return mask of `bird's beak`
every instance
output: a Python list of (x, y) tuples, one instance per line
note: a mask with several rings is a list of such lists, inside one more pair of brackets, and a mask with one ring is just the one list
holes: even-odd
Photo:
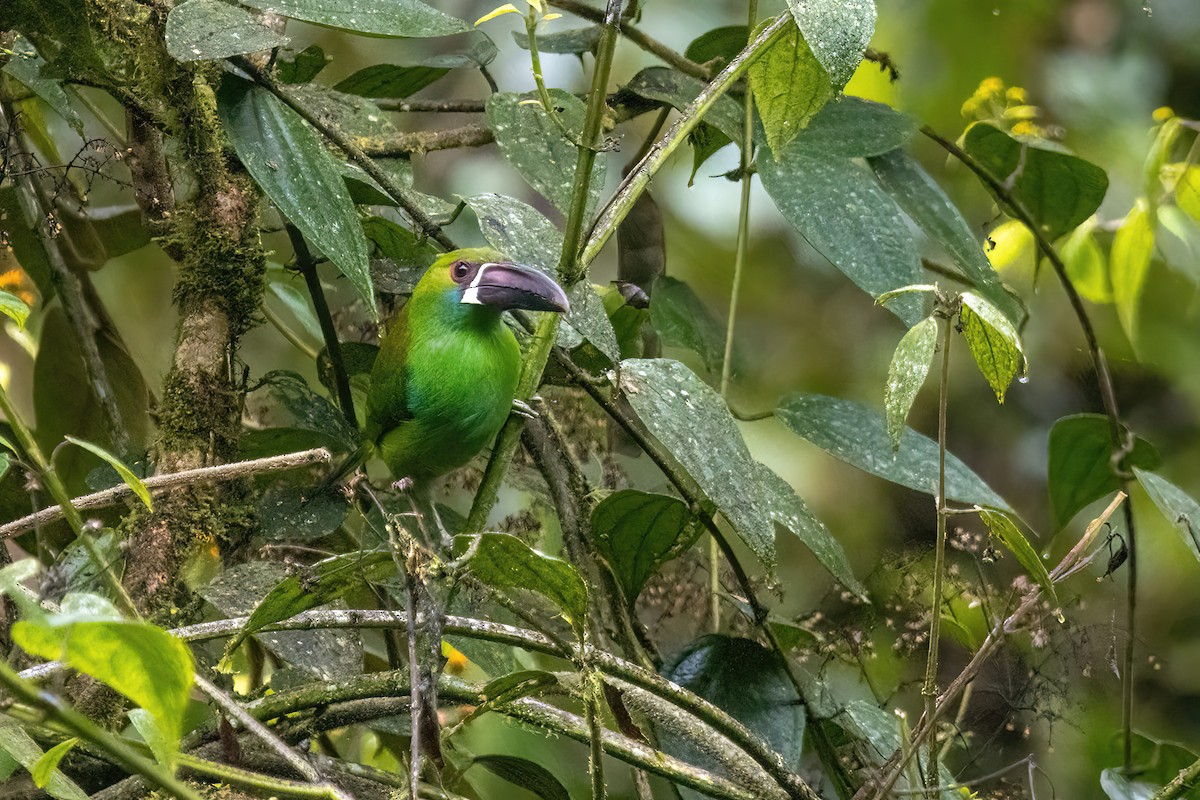
[(503, 310), (521, 309), (537, 311), (569, 312), (569, 302), (567, 296), (555, 281), (534, 268), (518, 264), (505, 262), (489, 262), (481, 265), (473, 281), (463, 292), (461, 302), (489, 306)]

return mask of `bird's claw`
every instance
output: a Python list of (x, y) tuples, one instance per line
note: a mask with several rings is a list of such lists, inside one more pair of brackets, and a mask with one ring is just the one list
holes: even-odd
[(392, 484), (392, 489), (401, 493), (407, 493), (413, 488), (414, 484), (412, 477), (403, 477)]
[[(538, 419), (540, 415), (530, 404), (519, 399), (514, 398), (512, 405), (513, 414), (529, 419)], [(541, 399), (539, 398), (530, 398), (533, 399)]]

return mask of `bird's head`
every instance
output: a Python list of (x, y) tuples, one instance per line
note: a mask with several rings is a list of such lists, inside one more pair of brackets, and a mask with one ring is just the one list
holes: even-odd
[(431, 292), (456, 299), (459, 304), (493, 309), (497, 312), (518, 309), (537, 311), (568, 312), (569, 303), (565, 293), (554, 280), (536, 269), (507, 260), (497, 251), (487, 248), (458, 249), (444, 254), (432, 264), (416, 286), (415, 295)]

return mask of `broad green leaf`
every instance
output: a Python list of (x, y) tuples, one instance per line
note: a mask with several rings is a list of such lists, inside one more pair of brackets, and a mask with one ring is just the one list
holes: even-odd
[(1175, 188), (1175, 199), (1177, 205), (1194, 219), (1200, 222), (1200, 166), (1190, 166), (1179, 176)]
[(149, 748), (159, 763), (169, 767), (173, 757), (174, 745), (163, 733), (153, 715), (144, 708), (130, 709), (127, 715), (139, 735)]
[(311, 245), (331, 260), (353, 285), (373, 316), (377, 315), (367, 253), (367, 245), (357, 213), (337, 166), (318, 134), (294, 112), (264, 89), (227, 77), (218, 96), (220, 113), (232, 145), (250, 174), (280, 211), (302, 232)]
[(2, 744), (2, 733), (0, 733), (0, 781), (6, 781), (14, 772), (22, 766), (18, 762), (3, 749)]
[(758, 483), (759, 465), (752, 457), (722, 398), (684, 365), (667, 359), (626, 359), (620, 366), (620, 388), (642, 423), (691, 477), (731, 524), (738, 535), (766, 566), (775, 562), (774, 525), (763, 503)]
[(1185, 544), (1195, 557), (1200, 560), (1200, 504), (1178, 487), (1154, 473), (1134, 466), (1134, 472), (1142, 486), (1160, 511), (1180, 534)]
[(718, 151), (731, 143), (731, 139), (714, 126), (702, 121), (688, 136), (688, 140), (693, 152), (693, 162), (688, 184), (689, 188), (693, 186), (696, 174), (701, 166)]
[[(909, 429), (902, 434), (899, 452), (893, 451), (883, 414), (850, 401), (819, 395), (792, 394), (782, 398), (776, 414), (794, 433), (834, 456), (874, 475), (918, 491), (934, 494), (938, 483), (938, 447), (936, 442)], [(1012, 512), (1011, 507), (953, 454), (946, 453), (946, 495), (948, 500)]]
[(311, 82), (332, 60), (319, 45), (310, 45), (303, 50), (294, 54), (291, 58), (283, 57), (277, 59), (275, 64), (276, 76), (280, 81), (286, 84), (303, 84)]
[(964, 137), (964, 149), (995, 179), (1010, 187), (1017, 199), (1052, 241), (1069, 232), (1096, 212), (1108, 189), (1108, 177), (1102, 169), (1076, 156), (1045, 147), (1042, 143), (1017, 139), (987, 123), (976, 123), (969, 128)]
[(685, 503), (675, 497), (632, 490), (624, 490), (611, 495), (596, 506), (592, 513), (592, 527), (597, 548), (612, 569), (623, 589), (627, 601), (632, 604), (641, 592), (647, 580), (654, 575), (663, 564), (679, 556), (691, 547), (702, 530), (692, 517)]
[[(578, 154), (578, 148), (548, 116), (536, 94), (495, 93), (489, 96), (486, 105), (486, 118), (503, 156), (531, 186), (545, 197), (562, 213), (569, 213)], [(551, 89), (550, 96), (560, 120), (573, 137), (578, 137), (583, 129), (586, 108), (580, 99), (563, 90)], [(604, 185), (606, 159), (597, 158), (592, 169), (586, 215), (589, 220)]]
[(1200, 283), (1200, 225), (1179, 208), (1171, 205), (1155, 205), (1154, 216), (1157, 226), (1155, 244), (1155, 250), (1165, 264), (1188, 278), (1194, 283)]
[(828, 75), (834, 89), (840, 91), (853, 76), (873, 35), (876, 19), (876, 10), (873, 0), (788, 0), (788, 5), (799, 28), (817, 60)]
[(1019, 336), (1013, 324), (994, 306), (982, 297), (972, 292), (967, 292), (962, 295), (960, 319), (963, 335), (978, 367), (995, 393), (999, 402), (1003, 403), (1006, 392), (1013, 379), (1024, 364), (1024, 356)]
[(266, 424), (285, 424), (317, 433), (336, 450), (353, 451), (360, 443), (360, 437), (347, 421), (344, 415), (326, 398), (316, 393), (304, 378), (296, 373), (286, 370), (275, 370), (266, 374), (250, 391), (255, 392), (265, 388), (274, 404), (263, 411)]
[(74, 746), (79, 742), (79, 738), (69, 738), (56, 745), (41, 756), (30, 771), (35, 785), (39, 788), (44, 788), (49, 784), (61, 761)]
[(548, 770), (539, 764), (528, 759), (515, 756), (493, 754), (475, 756), (470, 764), (481, 766), (506, 781), (532, 793), (543, 800), (570, 800), (570, 795), (561, 782)]
[(487, 585), (499, 589), (523, 589), (541, 594), (553, 603), (577, 632), (583, 632), (588, 611), (588, 594), (586, 584), (573, 566), (563, 560), (546, 555), (531, 548), (516, 536), (500, 533), (485, 533), (476, 535), (460, 535), (455, 537), (454, 551), (457, 558), (469, 554), (467, 563), (475, 577)]
[[(562, 234), (540, 212), (516, 199), (496, 194), (482, 194), (466, 198), (465, 202), (476, 215), (482, 233), (489, 243), (510, 258), (534, 267), (555, 278), (562, 245)], [(587, 281), (582, 281), (566, 291), (572, 307), (558, 328), (558, 345), (574, 350), (586, 338), (597, 350), (614, 363), (619, 362), (619, 350), (611, 322), (598, 295)]]
[[(537, 37), (538, 52), (545, 53), (580, 55), (594, 52), (599, 41), (601, 29), (597, 24), (587, 27), (539, 33)], [(528, 51), (529, 47), (528, 34), (523, 31), (513, 31), (512, 34), (517, 46)]]
[[(6, 716), (0, 716), (0, 751), (6, 754), (31, 773), (44, 756), (43, 750), (14, 719)], [(50, 795), (58, 800), (87, 800), (88, 795), (59, 770), (55, 769), (50, 772), (48, 779), (41, 787)]]
[(356, 0), (352, 4), (340, 0), (244, 0), (243, 4), (261, 10), (319, 25), (367, 35), (390, 37), (441, 37), (472, 30), (468, 23), (448, 15), (417, 0)]
[(1140, 302), (1154, 247), (1154, 231), (1153, 222), (1144, 201), (1139, 201), (1129, 213), (1114, 237), (1111, 254), (1110, 269), (1114, 300), (1122, 327), (1131, 343), (1136, 343)]
[(797, 28), (789, 27), (786, 33), (772, 44), (747, 70), (755, 104), (769, 145), (778, 159), (787, 146), (835, 94), (829, 76)]
[(384, 217), (372, 216), (363, 221), (364, 233), (382, 258), (372, 262), (373, 282), (381, 292), (410, 295), (416, 284), (439, 254), (427, 239), (421, 240), (409, 230)]
[[(699, 79), (666, 67), (649, 67), (640, 71), (623, 87), (623, 91), (632, 93), (645, 98), (667, 104), (682, 112), (693, 101), (707, 85)], [(743, 133), (743, 107), (729, 95), (722, 95), (703, 119), (732, 140), (741, 140)]]
[(449, 72), (447, 68), (436, 68), (424, 66), (401, 66), (390, 64), (374, 64), (356, 72), (344, 79), (334, 86), (335, 91), (366, 97), (385, 98), (405, 98), (428, 86)]
[(712, 29), (693, 40), (687, 47), (684, 53), (685, 57), (698, 63), (705, 64), (718, 58), (722, 66), (732, 60), (748, 43), (748, 27), (744, 25), (734, 25)]
[(480, 693), (485, 699), (492, 701), (503, 698), (507, 703), (519, 697), (525, 697), (550, 687), (559, 685), (558, 677), (554, 673), (536, 669), (534, 670), (521, 670), (504, 675), (490, 681), (485, 685)]
[(477, 68), (485, 67), (494, 60), (498, 52), (496, 45), (488, 35), (479, 29), (472, 29), (466, 33), (448, 37), (403, 40), (395, 43), (391, 51), (394, 62), (402, 66), (421, 66), (442, 69)]
[(928, 317), (913, 327), (903, 336), (896, 349), (888, 371), (884, 402), (887, 418), (888, 433), (894, 450), (898, 450), (909, 412), (916, 397), (927, 376), (937, 341), (938, 326), (935, 318)]
[(0, 186), (0, 237), (6, 241), (17, 261), (35, 284), (45, 304), (53, 297), (56, 290), (51, 278), (51, 271), (37, 227), (25, 218), (17, 186)]
[(1060, 254), (1065, 265), (1069, 279), (1081, 296), (1093, 303), (1104, 304), (1112, 303), (1114, 299), (1107, 261), (1105, 255), (1097, 243), (1093, 234), (1094, 226), (1085, 223), (1076, 228), (1063, 243), (1060, 249)]
[[(662, 675), (719, 707), (759, 736), (771, 749), (780, 754), (788, 768), (796, 768), (800, 759), (806, 722), (806, 713), (779, 655), (748, 639), (711, 634), (693, 641), (664, 664)], [(714, 763), (703, 742), (687, 732), (664, 723), (659, 731), (662, 750), (689, 763), (705, 765), (719, 774), (730, 776), (727, 770)], [(686, 800), (697, 800), (703, 796), (690, 789), (681, 788), (680, 792)]]
[(183, 719), (194, 678), (194, 664), (191, 652), (183, 642), (160, 628), (148, 623), (122, 619), (109, 602), (96, 596), (72, 594), (63, 599), (61, 614), (51, 615), (38, 622), (23, 620), (16, 623), (12, 631), (14, 640), (29, 653), (48, 660), (60, 660), (72, 668), (92, 676), (128, 698), (154, 716), (174, 750), (182, 733)]
[(286, 45), (289, 41), (287, 37), (262, 24), (259, 18), (237, 6), (216, 0), (189, 0), (173, 7), (167, 17), (165, 38), (167, 51), (175, 59), (182, 62), (223, 59), (232, 56), (267, 50)]
[(850, 96), (843, 96), (825, 106), (787, 148), (780, 154), (780, 158), (798, 156), (817, 158), (840, 156), (844, 158), (868, 158), (884, 155), (904, 145), (919, 130), (918, 120), (885, 104)]
[(685, 282), (664, 275), (654, 282), (650, 306), (650, 322), (666, 344), (690, 349), (699, 355), (710, 372), (719, 373), (724, 358), (725, 338), (725, 326)]
[(1117, 768), (1109, 768), (1102, 771), (1100, 779), (1101, 788), (1109, 800), (1153, 800), (1161, 790), (1162, 786), (1132, 779), (1124, 774)]
[(343, 522), (349, 510), (346, 498), (337, 486), (313, 486), (311, 480), (295, 482), (279, 481), (257, 496), (258, 535), (269, 541), (296, 543), (311, 542), (333, 533)]
[(227, 646), (226, 654), (232, 654), (245, 639), (271, 624), (331, 602), (344, 596), (349, 592), (396, 571), (390, 552), (369, 551), (341, 554), (299, 569), (274, 587), (258, 604), (243, 627)]
[[(834, 720), (858, 746), (857, 750), (867, 763), (877, 765), (884, 763), (905, 743), (901, 736), (901, 722), (895, 714), (873, 702), (854, 700), (835, 710)], [(956, 783), (952, 774), (942, 765), (939, 769), (940, 786), (951, 787)], [(910, 774), (924, 774), (926, 766), (924, 747), (915, 759), (919, 763)], [(940, 800), (958, 800), (963, 796), (949, 789), (944, 789), (938, 796)], [(910, 782), (907, 791), (895, 793), (904, 796), (921, 796), (921, 786), (912, 786)]]
[(65, 440), (90, 452), (99, 457), (115, 469), (126, 484), (149, 510), (153, 512), (153, 503), (148, 489), (139, 477), (122, 461), (114, 455), (98, 445), (70, 436), (66, 436)]
[(984, 251), (978, 231), (972, 229), (959, 210), (942, 189), (916, 161), (901, 149), (896, 149), (868, 160), (880, 182), (905, 213), (928, 237), (942, 246), (973, 288), (1003, 312), (1014, 325), (1019, 325), (1026, 314), (1019, 299), (1003, 285)]
[(26, 321), (30, 313), (30, 308), (26, 303), (16, 296), (8, 292), (0, 290), (0, 312), (16, 322), (19, 327), (23, 329)]
[(12, 56), (0, 71), (14, 78), (31, 91), (71, 125), (74, 130), (82, 135), (83, 131), (82, 122), (65, 91), (62, 79), (45, 73), (46, 61), (39, 55), (31, 42), (23, 36), (17, 33), (11, 44)]
[[(1121, 484), (1113, 473), (1111, 461), (1113, 450), (1110, 422), (1107, 417), (1097, 414), (1078, 414), (1064, 417), (1056, 421), (1049, 434), (1048, 451), (1048, 488), (1056, 529), (1061, 529), (1085, 506), (1119, 489)], [(1128, 466), (1152, 470), (1159, 466), (1160, 460), (1157, 450), (1143, 438), (1137, 436), (1132, 453), (1128, 457)]]
[(1012, 519), (1007, 514), (986, 510), (980, 510), (979, 515), (994, 536), (1011, 552), (1026, 571), (1042, 588), (1053, 604), (1057, 606), (1058, 600), (1054, 585), (1043, 560)]

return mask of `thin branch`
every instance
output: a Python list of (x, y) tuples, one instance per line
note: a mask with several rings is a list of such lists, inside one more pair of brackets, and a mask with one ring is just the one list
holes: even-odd
[[(311, 450), (158, 475), (143, 479), (143, 485), (153, 494), (198, 482), (230, 481), (251, 475), (287, 470), (331, 461), (331, 454), (322, 447)], [(134, 498), (134, 491), (124, 483), (108, 489), (71, 500), (70, 507), (77, 512), (108, 507)], [(20, 535), (25, 532), (67, 516), (63, 505), (55, 505), (9, 523), (0, 526), (0, 540)]]
[(472, 99), (451, 99), (447, 100), (425, 99), (414, 100), (410, 99), (374, 98), (370, 101), (383, 111), (422, 113), (483, 113), (485, 109), (485, 101)]
[[(631, 42), (684, 73), (706, 81), (710, 79), (711, 74), (708, 68), (687, 58), (663, 43), (651, 37), (627, 22), (621, 22), (621, 33)], [(591, 22), (601, 24), (605, 19), (604, 13), (578, 0), (547, 0), (548, 4)]]
[(442, 130), (409, 132), (398, 132), (378, 137), (363, 145), (362, 152), (369, 157), (387, 157), (420, 155), (430, 152), (449, 149), (479, 147), (494, 142), (494, 135), (490, 128), (482, 124), (473, 123), (464, 126)]

